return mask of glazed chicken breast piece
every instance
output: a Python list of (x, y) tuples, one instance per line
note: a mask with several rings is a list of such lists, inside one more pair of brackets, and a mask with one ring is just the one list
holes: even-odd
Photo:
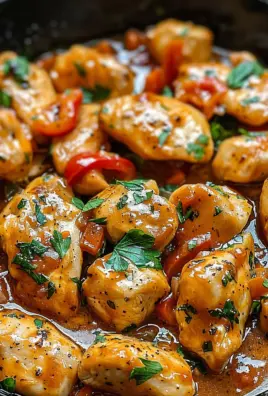
[[(60, 175), (63, 175), (66, 167), (71, 158), (78, 154), (88, 152), (95, 153), (99, 152), (107, 141), (105, 134), (99, 127), (98, 116), (100, 106), (96, 104), (86, 104), (81, 106), (78, 122), (74, 130), (69, 134), (53, 139), (52, 150), (52, 156), (55, 167), (57, 171)], [(94, 170), (83, 176), (79, 182), (74, 185), (74, 188), (78, 193), (86, 195), (93, 195), (108, 187), (108, 184), (100, 171)]]
[(126, 258), (129, 267), (123, 271), (112, 269), (108, 265), (111, 254), (98, 259), (88, 268), (87, 279), (83, 284), (83, 294), (86, 298), (89, 306), (104, 322), (113, 326), (120, 332), (132, 326), (138, 327), (153, 311), (157, 302), (169, 292), (170, 288), (166, 277), (161, 269), (145, 268), (140, 268), (133, 264), (131, 260)]
[[(49, 76), (47, 72), (43, 69), (34, 64), (29, 63), (25, 58), (19, 57), (14, 52), (4, 52), (0, 54), (0, 81), (1, 89), (12, 97), (12, 106), (20, 118), (27, 124), (31, 126), (32, 122), (32, 118), (39, 111), (54, 103), (56, 99), (56, 94)], [(16, 70), (20, 71), (19, 76)]]
[(106, 96), (114, 97), (131, 93), (133, 89), (133, 72), (125, 66), (119, 63), (113, 55), (100, 53), (96, 49), (87, 47), (82, 45), (74, 45), (67, 51), (57, 56), (53, 67), (50, 73), (54, 86), (58, 92), (62, 92), (67, 89), (81, 86), (91, 90), (97, 89), (101, 87), (107, 91)]
[(159, 195), (159, 190), (156, 182), (152, 180), (146, 181), (135, 180), (130, 182), (124, 182), (118, 181), (116, 185), (112, 185), (98, 194), (95, 198), (102, 200), (101, 204), (96, 208), (92, 210), (92, 218), (106, 218), (107, 235), (113, 243), (117, 243), (129, 230), (138, 229), (145, 233), (153, 236), (155, 240), (154, 247), (159, 250), (162, 251), (167, 244), (173, 239), (178, 225), (178, 221), (175, 206)]
[(57, 176), (45, 175), (32, 181), (22, 193), (15, 195), (2, 212), (0, 216), (0, 235), (2, 247), (8, 257), (8, 269), (11, 276), (16, 298), (25, 306), (64, 320), (74, 315), (77, 311), (79, 304), (77, 285), (73, 282), (71, 278), (80, 278), (82, 263), (82, 255), (80, 247), (80, 232), (76, 224), (77, 217), (80, 212), (71, 202), (73, 195), (70, 189), (66, 187), (65, 182)]
[(267, 242), (268, 242), (268, 179), (266, 179), (263, 185), (261, 194), (260, 199), (260, 219), (263, 232), (264, 235)]
[(184, 266), (179, 283), (179, 295), (176, 312), (176, 316), (180, 331), (179, 339), (183, 346), (195, 353), (204, 360), (211, 370), (220, 372), (234, 352), (241, 346), (246, 321), (249, 314), (252, 302), (249, 287), (250, 272), (254, 265), (254, 242), (250, 233), (242, 236), (242, 242), (234, 245), (227, 249), (211, 252), (207, 255), (199, 255)]
[(129, 149), (145, 159), (156, 160), (179, 160), (196, 163), (205, 163), (209, 161), (213, 154), (213, 142), (210, 133), (209, 125), (202, 113), (194, 108), (175, 99), (149, 93), (133, 96), (125, 96), (110, 100), (104, 103), (100, 115), (101, 128), (115, 139), (126, 145)]
[(166, 273), (169, 278), (179, 273), (186, 262), (194, 258), (200, 251), (209, 249), (215, 247), (220, 244), (227, 242), (243, 230), (248, 221), (252, 208), (248, 201), (240, 195), (226, 186), (219, 186), (209, 182), (206, 184), (187, 184), (182, 186), (173, 192), (169, 200), (176, 206), (179, 220), (179, 226), (174, 240), (175, 248), (166, 255), (164, 268)]
[(83, 356), (78, 372), (79, 377), (82, 382), (91, 386), (96, 389), (110, 392), (114, 392), (119, 395), (140, 396), (189, 396), (195, 393), (194, 385), (190, 368), (181, 356), (176, 352), (162, 350), (148, 342), (143, 342), (133, 338), (115, 334), (113, 335), (105, 335), (101, 342), (96, 343), (87, 349)]
[(181, 39), (183, 42), (183, 56), (185, 61), (190, 62), (201, 62), (209, 60), (211, 56), (213, 37), (213, 33), (206, 27), (194, 24), (190, 22), (185, 22), (174, 19), (167, 19), (150, 28), (147, 32), (147, 45), (152, 56), (160, 63), (162, 63), (167, 45), (174, 39)]
[(31, 166), (32, 158), (31, 134), (27, 126), (19, 121), (14, 111), (10, 109), (0, 109), (0, 177), (10, 181), (16, 181), (24, 179), (27, 176)]
[(260, 134), (252, 132), (249, 136), (238, 136), (227, 139), (222, 142), (212, 164), (213, 172), (219, 180), (226, 180), (238, 183), (248, 183), (265, 180), (268, 176), (268, 133), (264, 133)]
[(77, 372), (82, 354), (80, 348), (45, 319), (37, 316), (31, 316), (17, 310), (0, 310), (0, 349), (1, 361), (0, 382), (7, 378), (13, 378), (15, 381), (15, 391), (24, 396), (41, 396), (45, 395), (56, 396), (68, 396), (77, 380)]

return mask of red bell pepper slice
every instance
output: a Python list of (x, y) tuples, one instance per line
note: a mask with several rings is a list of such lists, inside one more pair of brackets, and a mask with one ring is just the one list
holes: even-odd
[(95, 170), (109, 170), (117, 172), (120, 174), (120, 177), (125, 180), (130, 180), (135, 178), (136, 174), (136, 170), (134, 164), (130, 161), (117, 155), (112, 155), (105, 153), (99, 153), (93, 154), (89, 152), (84, 152), (73, 157), (68, 163), (66, 167), (64, 175), (69, 185), (72, 185), (78, 182), (88, 171)]
[(82, 251), (85, 251), (94, 256), (96, 256), (103, 244), (104, 240), (104, 229), (102, 226), (92, 222), (93, 223), (88, 223), (83, 235), (80, 245)]
[(162, 68), (156, 68), (153, 70), (147, 75), (145, 83), (144, 91), (147, 92), (151, 92), (156, 94), (160, 94), (162, 91), (165, 85), (165, 80), (164, 73)]
[[(215, 107), (220, 103), (228, 88), (220, 81), (213, 77), (205, 77), (201, 81), (189, 80), (183, 82), (182, 87), (185, 93), (181, 99), (195, 105), (203, 110), (205, 114), (208, 119), (213, 115)], [(204, 95), (204, 91), (208, 93), (208, 95)]]
[(158, 318), (169, 325), (173, 326), (177, 324), (175, 312), (176, 306), (176, 300), (174, 297), (172, 293), (170, 295), (160, 301), (156, 306), (156, 314)]
[(82, 102), (83, 96), (81, 89), (74, 89), (67, 93), (60, 94), (57, 102), (51, 105), (35, 116), (32, 123), (32, 127), (34, 131), (42, 135), (54, 137), (64, 135), (68, 133), (76, 127), (77, 121), (80, 106)]
[(165, 79), (165, 81), (167, 85), (171, 85), (172, 83), (178, 75), (179, 71), (179, 67), (183, 60), (183, 40), (179, 39), (175, 39), (171, 41), (170, 41), (166, 47), (165, 50), (163, 63), (163, 67)]

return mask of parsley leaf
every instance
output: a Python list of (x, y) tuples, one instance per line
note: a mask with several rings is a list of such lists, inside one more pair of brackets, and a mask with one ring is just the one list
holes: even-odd
[(6, 107), (6, 108), (10, 108), (11, 106), (12, 99), (10, 95), (5, 92), (4, 91), (0, 90), (0, 105)]
[(68, 236), (64, 239), (63, 240), (62, 233), (56, 230), (54, 230), (53, 234), (53, 238), (50, 239), (50, 241), (54, 249), (58, 254), (61, 259), (65, 256), (70, 246), (71, 242), (71, 238), (72, 237)]
[(223, 275), (222, 282), (223, 286), (226, 287), (229, 282), (234, 281), (235, 281), (233, 274), (229, 271), (228, 270), (224, 276)]
[(179, 221), (182, 225), (186, 220), (190, 219), (192, 221), (197, 217), (199, 216), (199, 212), (198, 211), (194, 211), (192, 207), (190, 206), (187, 207), (184, 214), (182, 202), (180, 201), (179, 201), (176, 208), (178, 216)]
[(215, 217), (219, 215), (221, 212), (222, 214), (223, 209), (218, 206), (215, 206), (215, 211), (213, 216)]
[(100, 331), (96, 331), (92, 333), (96, 336), (95, 337), (93, 344), (94, 345), (98, 343), (102, 343), (106, 342), (106, 339), (104, 335), (103, 334), (102, 335)]
[(80, 278), (75, 277), (70, 279), (76, 284), (79, 291), (83, 290), (82, 289), (82, 280), (78, 279)]
[(105, 200), (105, 199), (98, 198), (94, 198), (90, 200), (84, 205), (84, 206), (82, 210), (84, 212), (88, 211), (92, 209), (94, 209), (100, 206)]
[(85, 77), (87, 73), (86, 72), (85, 68), (79, 63), (77, 62), (75, 62), (73, 63), (79, 75), (79, 76), (84, 77)]
[(126, 271), (129, 265), (129, 262), (131, 262), (140, 268), (153, 268), (159, 270), (163, 268), (160, 262), (160, 252), (152, 249), (154, 242), (154, 237), (150, 235), (146, 234), (141, 230), (133, 229), (128, 232), (120, 241), (115, 247), (113, 252), (111, 256), (104, 266), (108, 269), (112, 269), (119, 272)]
[(266, 288), (268, 288), (268, 279), (264, 279), (264, 280), (262, 285)]
[(152, 361), (141, 358), (138, 359), (143, 363), (144, 367), (136, 367), (131, 371), (129, 379), (135, 379), (136, 381), (136, 385), (140, 385), (142, 384), (151, 378), (155, 375), (159, 374), (163, 369), (163, 368), (160, 363), (156, 361)]
[(223, 308), (217, 308), (213, 310), (209, 310), (209, 314), (214, 317), (220, 318), (224, 318), (228, 320), (231, 324), (232, 328), (234, 323), (239, 323), (239, 316), (240, 316), (239, 312), (235, 307), (233, 301), (229, 300), (228, 299), (225, 303)]
[(167, 128), (164, 128), (158, 138), (160, 148), (161, 147), (165, 144), (165, 143), (171, 131), (171, 128), (169, 127), (165, 127)]
[(98, 101), (102, 101), (106, 99), (110, 96), (111, 90), (102, 86), (98, 85), (96, 85), (94, 89), (87, 89), (83, 87), (81, 88), (83, 93), (83, 104), (86, 104)]
[(103, 218), (97, 218), (89, 219), (88, 222), (93, 222), (97, 224), (101, 224), (105, 225), (107, 222), (107, 218), (105, 217), (101, 217)]
[(4, 63), (3, 67), (3, 71), (5, 75), (9, 74), (13, 75), (16, 81), (21, 84), (26, 83), (27, 81), (28, 76), (29, 72), (29, 63), (28, 61), (25, 57), (19, 56), (16, 57), (11, 59), (9, 59)]
[(131, 181), (126, 181), (116, 180), (116, 184), (122, 185), (123, 186), (127, 189), (131, 191), (142, 191), (144, 188), (144, 184), (145, 180), (143, 179), (135, 179)]
[(192, 305), (188, 304), (183, 304), (176, 309), (179, 311), (184, 311), (186, 316), (185, 315), (185, 320), (188, 325), (191, 322), (193, 315), (197, 313), (197, 311)]
[(34, 255), (39, 255), (37, 256), (42, 257), (44, 253), (48, 250), (48, 247), (44, 245), (40, 242), (37, 240), (32, 240), (30, 243), (26, 242), (19, 242), (15, 245), (20, 249), (20, 251), (24, 257), (25, 257), (29, 260), (32, 260), (34, 257)]
[(43, 225), (47, 222), (46, 216), (42, 213), (41, 208), (41, 206), (37, 203), (39, 202), (35, 201), (35, 209), (36, 219), (38, 223), (42, 226)]
[[(153, 194), (153, 190), (147, 191), (146, 190), (144, 184), (145, 180), (141, 179), (137, 179), (128, 182), (116, 180), (116, 184), (119, 184), (123, 186), (128, 190), (133, 192), (133, 197), (135, 204), (139, 204), (146, 200), (150, 199), (151, 198)], [(124, 196), (120, 197), (118, 204), (117, 202), (117, 207), (118, 209), (122, 209), (127, 203), (128, 199), (128, 195), (122, 195)]]
[(253, 103), (258, 103), (260, 101), (260, 97), (258, 96), (254, 96), (252, 97), (246, 98), (242, 100), (241, 99), (241, 103), (240, 101), (241, 105), (245, 107), (246, 106)]
[(0, 382), (0, 389), (4, 390), (8, 392), (14, 392), (15, 390), (16, 385), (16, 381), (15, 379), (11, 377), (8, 377), (1, 381)]
[(172, 91), (169, 86), (164, 86), (164, 87), (161, 94), (163, 95), (161, 96), (172, 97), (174, 96)]
[(197, 238), (194, 238), (188, 242), (188, 250), (190, 251), (196, 248), (198, 240)]
[(122, 195), (124, 196), (121, 196), (117, 204), (116, 205), (117, 209), (119, 209), (119, 210), (123, 208), (127, 205), (128, 197), (127, 195)]
[(25, 199), (21, 199), (21, 200), (17, 206), (18, 209), (21, 209), (25, 207), (27, 203), (27, 200)]
[(205, 154), (205, 150), (204, 146), (207, 146), (209, 142), (209, 140), (208, 136), (202, 134), (197, 138), (195, 143), (188, 143), (187, 148), (187, 153), (191, 155), (193, 155), (196, 160), (202, 160)]
[(37, 319), (34, 319), (34, 323), (38, 330), (39, 329), (43, 327), (43, 321), (39, 319), (35, 318)]
[(48, 282), (47, 295), (47, 299), (50, 299), (55, 292), (56, 292), (56, 288), (54, 283), (51, 281)]
[(249, 78), (253, 75), (260, 76), (264, 73), (264, 69), (260, 63), (256, 61), (246, 61), (239, 64), (239, 65), (232, 69), (232, 70), (229, 74), (227, 80), (228, 87), (233, 89), (242, 88), (247, 82)]
[(82, 210), (84, 207), (84, 202), (80, 199), (76, 197), (73, 197), (71, 201), (71, 203), (79, 209)]

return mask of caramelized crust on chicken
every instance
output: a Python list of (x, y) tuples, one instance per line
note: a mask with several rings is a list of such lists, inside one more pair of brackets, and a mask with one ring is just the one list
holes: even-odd
[(82, 263), (82, 255), (79, 244), (80, 236), (76, 221), (79, 211), (75, 206), (71, 204), (72, 194), (65, 184), (63, 180), (56, 176), (44, 176), (36, 179), (29, 184), (25, 191), (15, 196), (4, 209), (0, 216), (0, 235), (3, 250), (7, 253), (9, 271), (14, 283), (15, 293), (20, 302), (43, 313), (47, 313), (60, 319), (66, 319), (75, 314), (79, 306), (77, 285), (70, 278), (80, 278)]
[(251, 297), (248, 282), (250, 278), (250, 271), (254, 263), (254, 242), (251, 234), (244, 234), (242, 242), (222, 251), (214, 251), (205, 256), (200, 255), (190, 262), (183, 268), (179, 284), (179, 296), (177, 306), (176, 315), (180, 330), (179, 340), (186, 348), (200, 356), (213, 371), (220, 371), (234, 352), (239, 348), (242, 343), (245, 324), (251, 308)]
[[(137, 339), (115, 334), (116, 335), (105, 335), (105, 340), (90, 347), (84, 354), (78, 373), (80, 379), (83, 383), (91, 385), (96, 389), (116, 393), (123, 396), (127, 395), (132, 396), (162, 396), (166, 395), (173, 396), (189, 396), (195, 393), (191, 371), (188, 365), (178, 353), (159, 349), (148, 342), (142, 342)], [(135, 369), (144, 367), (141, 359), (147, 360), (161, 366), (161, 371), (147, 379), (145, 382), (138, 385), (135, 376), (130, 379), (131, 373), (135, 373)]]
[(53, 68), (50, 73), (53, 82), (58, 92), (62, 92), (66, 89), (82, 86), (89, 89), (94, 89), (98, 86), (111, 90), (110, 96), (114, 97), (131, 93), (133, 89), (133, 73), (125, 66), (119, 63), (113, 55), (100, 53), (96, 49), (90, 48), (80, 45), (74, 45), (67, 51), (57, 56)]
[[(104, 200), (101, 205), (92, 211), (93, 218), (106, 218), (107, 228), (107, 232), (112, 242), (117, 243), (130, 229), (137, 229), (141, 230), (145, 233), (152, 235), (155, 239), (154, 248), (162, 250), (167, 246), (174, 236), (178, 225), (176, 210), (173, 204), (171, 204), (164, 198), (158, 195), (159, 191), (156, 183), (152, 180), (144, 182), (144, 187), (141, 194), (144, 194), (144, 199), (141, 203), (136, 203), (135, 192), (128, 190), (123, 184), (112, 185), (100, 193), (96, 197)], [(146, 200), (146, 193), (152, 196)]]
[(261, 194), (260, 199), (260, 217), (263, 233), (267, 242), (268, 242), (268, 179), (266, 179), (263, 185)]
[(159, 23), (155, 26), (149, 29), (147, 33), (148, 45), (149, 50), (153, 57), (160, 63), (162, 63), (167, 45), (174, 39), (179, 39), (183, 40), (183, 54), (185, 61), (199, 62), (206, 61), (210, 58), (212, 48), (213, 34), (209, 29), (203, 26), (196, 25), (190, 22), (185, 22), (172, 19), (168, 19)]
[[(56, 101), (56, 94), (48, 74), (45, 70), (33, 64), (30, 64), (29, 69), (29, 75), (27, 76), (27, 84), (22, 85), (15, 81), (15, 79), (9, 75), (3, 77), (3, 72), (0, 71), (2, 80), (1, 83), (1, 88), (12, 97), (12, 106), (22, 120), (26, 123), (31, 126), (32, 122), (32, 118), (37, 112)], [(16, 54), (11, 52), (5, 52), (0, 55), (0, 69), (3, 70), (5, 62), (16, 57)]]
[(148, 93), (134, 96), (126, 96), (107, 101), (103, 106), (100, 115), (101, 127), (110, 135), (117, 140), (125, 144), (134, 152), (144, 159), (159, 160), (181, 160), (189, 162), (197, 162), (204, 163), (209, 161), (213, 154), (213, 142), (210, 133), (209, 126), (204, 116), (198, 111), (192, 107), (180, 102), (175, 99)]
[(199, 235), (208, 233), (209, 232), (213, 241), (223, 243), (227, 242), (243, 230), (249, 218), (252, 209), (247, 200), (226, 186), (218, 186), (212, 183), (205, 184), (193, 184), (185, 185), (176, 190), (170, 197), (170, 202), (177, 206), (182, 205), (181, 211), (185, 213), (190, 209), (192, 210), (192, 215), (178, 227), (181, 229), (181, 240), (187, 241)]
[(14, 378), (16, 382), (16, 392), (25, 396), (42, 395), (59, 396), (68, 396), (77, 379), (77, 371), (82, 355), (79, 347), (69, 339), (58, 331), (54, 326), (44, 319), (39, 317), (27, 315), (17, 310), (2, 310), (0, 313), (0, 349), (1, 361), (0, 382), (6, 378)]
[(32, 156), (31, 136), (28, 127), (20, 122), (16, 116), (15, 112), (13, 110), (5, 109), (0, 109), (0, 177), (12, 181), (21, 180), (27, 176), (31, 166)]
[[(86, 152), (90, 152), (94, 153), (99, 152), (107, 140), (103, 132), (99, 127), (98, 120), (98, 115), (100, 106), (96, 104), (90, 104), (86, 105), (82, 105), (80, 111), (78, 123), (73, 131), (65, 136), (53, 139), (52, 156), (55, 167), (59, 174), (63, 175), (68, 161), (75, 155)], [(78, 193), (91, 195), (95, 194), (108, 187), (108, 184), (100, 171), (95, 170), (89, 172), (84, 176), (82, 177), (81, 181), (74, 186), (74, 188)]]
[(268, 133), (260, 135), (252, 133), (250, 136), (238, 136), (227, 139), (220, 144), (217, 154), (212, 163), (213, 170), (217, 178), (221, 180), (226, 180), (239, 183), (248, 183), (256, 181), (262, 181), (268, 177)]
[(111, 255), (110, 254), (96, 260), (88, 269), (87, 279), (83, 284), (83, 293), (86, 297), (89, 305), (98, 316), (105, 322), (114, 325), (117, 331), (121, 331), (132, 325), (138, 326), (153, 312), (156, 302), (169, 293), (169, 286), (163, 271), (149, 268), (137, 268), (129, 259), (129, 265), (127, 270), (120, 272), (104, 267)]

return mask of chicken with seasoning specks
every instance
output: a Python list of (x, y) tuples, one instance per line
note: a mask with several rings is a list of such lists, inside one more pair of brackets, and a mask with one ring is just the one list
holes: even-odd
[(187, 162), (200, 163), (204, 163), (209, 161), (213, 154), (213, 142), (210, 134), (209, 125), (201, 112), (190, 106), (172, 98), (165, 97), (148, 93), (134, 96), (125, 96), (107, 101), (103, 106), (100, 115), (100, 119), (101, 127), (112, 137), (128, 146), (130, 150), (134, 152), (144, 159), (159, 160), (182, 160)]
[(71, 204), (72, 192), (58, 176), (46, 175), (32, 181), (25, 190), (15, 196), (4, 209), (0, 216), (0, 232), (1, 244), (8, 257), (9, 269), (17, 299), (26, 306), (59, 318), (66, 320), (77, 312), (79, 305), (77, 285), (70, 278), (80, 278), (82, 263), (82, 255), (80, 247), (80, 232), (76, 224), (77, 217), (80, 212), (75, 206)]
[(241, 346), (246, 322), (250, 311), (252, 301), (249, 288), (250, 272), (254, 267), (254, 243), (251, 234), (243, 234), (241, 242), (232, 245), (224, 250), (213, 251), (206, 255), (200, 254), (193, 260), (186, 264), (182, 271), (178, 289), (179, 298), (177, 303), (176, 316), (180, 331), (179, 339), (183, 346), (200, 356), (213, 371), (221, 371), (233, 353)]
[(7, 378), (15, 385), (14, 388), (18, 393), (24, 396), (69, 396), (73, 386), (77, 380), (77, 373), (82, 355), (80, 348), (73, 342), (69, 338), (65, 336), (48, 321), (41, 317), (31, 316), (17, 310), (0, 310), (0, 354), (1, 358), (0, 383)]
[(134, 338), (114, 334), (112, 335), (104, 335), (99, 342), (88, 348), (83, 357), (78, 373), (80, 379), (83, 383), (91, 385), (97, 389), (115, 392), (119, 395), (140, 396), (186, 396), (194, 395), (195, 391), (191, 372), (190, 368), (180, 355), (176, 352), (168, 352), (154, 346), (148, 342), (141, 342)]

